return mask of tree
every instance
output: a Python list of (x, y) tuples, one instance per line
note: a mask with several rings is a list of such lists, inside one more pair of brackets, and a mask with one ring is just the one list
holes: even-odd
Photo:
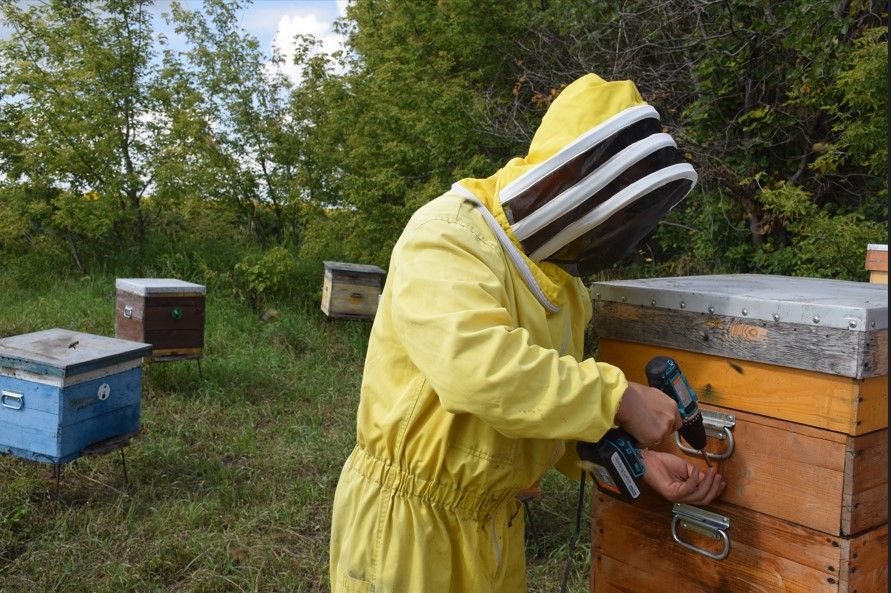
[(151, 66), (153, 55), (149, 0), (105, 0), (93, 3), (60, 0), (26, 5), (10, 0), (1, 0), (0, 12), (13, 33), (0, 43), (0, 59), (5, 66), (0, 71), (0, 133), (0, 169), (6, 178), (3, 183), (6, 208), (17, 199), (19, 213), (32, 217), (31, 226), (41, 232), (53, 233), (68, 242), (79, 268), (83, 265), (78, 254), (78, 242), (110, 239), (109, 244), (141, 240), (144, 228), (141, 203), (152, 181), (154, 164), (158, 156), (151, 119), (154, 109), (150, 92), (155, 83)]
[(173, 122), (164, 143), (181, 157), (168, 162), (162, 174), (167, 183), (159, 187), (159, 199), (178, 199), (183, 189), (206, 200), (223, 202), (237, 209), (260, 240), (296, 240), (298, 227), (293, 196), (300, 193), (294, 186), (296, 161), (295, 124), (287, 110), (292, 84), (280, 67), (283, 58), (277, 54), (268, 57), (260, 50), (258, 41), (238, 25), (239, 2), (205, 0), (202, 11), (191, 11), (178, 2), (171, 2), (168, 18), (187, 42), (187, 49), (181, 53), (165, 51), (163, 75), (166, 84), (160, 98)]
[[(333, 177), (346, 208), (335, 212), (380, 248), (364, 250), (382, 262), (405, 219), (415, 207), (437, 195), (465, 171), (487, 174), (509, 157), (522, 153), (546, 108), (565, 85), (586, 72), (635, 81), (645, 98), (660, 109), (663, 122), (700, 173), (700, 186), (644, 243), (644, 258), (662, 263), (645, 273), (762, 272), (860, 278), (865, 243), (887, 241), (885, 187), (887, 81), (881, 66), (888, 50), (883, 7), (874, 1), (723, 2), (559, 0), (519, 3), (506, 12), (497, 1), (490, 6), (456, 0), (433, 4), (375, 0), (360, 0), (351, 6), (344, 27), (348, 32), (354, 67), (342, 82), (336, 121), (324, 114), (321, 128), (343, 126), (326, 150), (340, 159)], [(611, 273), (644, 273), (639, 267)]]
[[(345, 74), (335, 74), (308, 51), (300, 56), (309, 73), (301, 89), (296, 90), (292, 104), (294, 121), (312, 122), (302, 128), (301, 159), (315, 171), (303, 170), (312, 178), (310, 198), (319, 211), (310, 224), (304, 255), (334, 248), (342, 257), (384, 264), (404, 224), (414, 209), (447, 190), (453, 181), (464, 176), (487, 176), (501, 165), (506, 143), (477, 129), (474, 114), (481, 105), (481, 93), (496, 79), (510, 86), (512, 72), (502, 53), (522, 28), (526, 9), (496, 1), (451, 0), (439, 3), (373, 0), (351, 4), (340, 31), (347, 36), (349, 51), (343, 58), (348, 66)], [(335, 246), (325, 242), (332, 234), (339, 238)]]

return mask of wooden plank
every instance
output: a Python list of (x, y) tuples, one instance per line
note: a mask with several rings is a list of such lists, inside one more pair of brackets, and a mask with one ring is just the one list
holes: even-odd
[[(60, 430), (67, 430), (67, 427), (77, 424), (91, 417), (105, 415), (118, 408), (138, 405), (141, 399), (142, 369), (138, 367), (126, 372), (96, 379), (64, 389), (61, 394), (62, 400), (62, 407), (58, 422)], [(108, 385), (107, 395), (105, 400), (99, 398), (99, 390), (102, 385)]]
[[(845, 470), (845, 442), (842, 434), (812, 430), (818, 434), (803, 434), (799, 431), (789, 430), (791, 423), (735, 411), (737, 423), (734, 429), (735, 449), (729, 459), (714, 463), (728, 482), (721, 500), (812, 528), (833, 535), (839, 535), (840, 530)], [(677, 448), (672, 437), (654, 448), (674, 453), (703, 469), (707, 466), (701, 457), (688, 455)], [(724, 447), (719, 441), (710, 438), (707, 449), (715, 452), (722, 451)], [(702, 409), (733, 413), (729, 410), (703, 404)], [(837, 435), (840, 439), (820, 438), (824, 435)]]
[(865, 265), (865, 269), (871, 271), (884, 272), (888, 273), (888, 256), (887, 245), (885, 245), (883, 249), (876, 247), (872, 248), (868, 248)]
[(884, 429), (873, 433), (850, 439), (846, 445), (846, 458), (844, 478), (844, 491), (841, 529), (843, 534), (856, 534), (888, 521), (888, 430)]
[(378, 287), (362, 286), (354, 284), (339, 284), (333, 283), (330, 289), (327, 307), (327, 314), (332, 317), (349, 315), (356, 316), (373, 317), (377, 309), (379, 297)]
[(866, 332), (865, 339), (862, 346), (861, 367), (862, 370), (858, 378), (864, 378), (874, 376), (888, 376), (888, 331), (886, 330), (871, 332)]
[[(206, 302), (204, 295), (197, 295), (187, 296), (178, 294), (174, 296), (165, 295), (145, 297), (126, 292), (118, 291), (116, 299), (115, 310), (116, 318), (134, 320), (145, 320), (149, 315), (154, 319), (166, 311), (169, 316), (169, 309), (177, 307), (200, 314), (203, 318)], [(130, 318), (125, 315), (125, 307), (130, 307)]]
[(203, 328), (197, 329), (178, 329), (174, 330), (166, 329), (156, 329), (147, 328), (145, 331), (145, 341), (153, 345), (153, 348), (163, 349), (176, 348), (193, 348), (202, 347), (204, 343), (204, 332)]
[(154, 330), (204, 329), (204, 305), (191, 303), (186, 305), (147, 307), (143, 321), (143, 327)]
[(888, 271), (871, 271), (870, 274), (870, 283), (879, 284), (888, 284)]
[[(735, 448), (729, 459), (712, 462), (724, 476), (728, 485), (720, 500), (747, 508), (833, 535), (858, 533), (887, 522), (887, 429), (856, 437), (702, 403), (701, 409), (734, 414), (737, 426), (733, 429)], [(687, 454), (679, 449), (672, 437), (654, 448), (676, 454), (703, 470), (707, 467), (701, 456)], [(725, 444), (714, 438), (709, 438), (706, 450), (716, 453), (725, 451)]]
[[(837, 585), (820, 580), (823, 575), (815, 576), (817, 571), (807, 571), (794, 564), (775, 558), (767, 558), (767, 566), (763, 567), (753, 564), (747, 565), (734, 562), (733, 567), (720, 570), (710, 569), (701, 562), (689, 566), (689, 562), (682, 563), (680, 568), (661, 564), (642, 566), (636, 561), (627, 562), (625, 558), (617, 558), (604, 554), (598, 554), (594, 560), (590, 592), (595, 593), (835, 593), (839, 590)], [(738, 553), (753, 562), (762, 562), (757, 550), (746, 549)], [(645, 549), (645, 557), (650, 558), (651, 552)], [(692, 576), (686, 571), (697, 571)], [(631, 549), (627, 554), (637, 555)]]
[(175, 307), (200, 309), (203, 311), (205, 305), (205, 300), (203, 295), (195, 296), (184, 296), (180, 295), (172, 296), (168, 295), (158, 296), (145, 297), (145, 306), (146, 310), (154, 308), (167, 309)]
[[(140, 320), (144, 317), (145, 297), (128, 292), (117, 290), (115, 308), (116, 318), (121, 319), (134, 320)], [(128, 318), (125, 314), (125, 307), (130, 307), (130, 315)]]
[(0, 452), (8, 452), (19, 455), (23, 450), (33, 454), (26, 458), (35, 459), (41, 459), (45, 462), (56, 462), (60, 456), (60, 434), (58, 428), (58, 415), (48, 413), (38, 410), (20, 410), (14, 411), (7, 408), (0, 407)]
[(321, 305), (321, 309), (326, 316), (331, 316), (332, 281), (330, 274), (326, 273), (323, 283)]
[(323, 261), (326, 273), (353, 273), (358, 275), (379, 276), (384, 276), (387, 272), (378, 266), (370, 264), (362, 264), (347, 262)]
[(863, 380), (857, 389), (858, 397), (858, 410), (855, 422), (855, 430), (850, 434), (865, 434), (888, 426), (888, 375), (880, 377), (875, 377)]
[(333, 273), (331, 277), (333, 285), (344, 284), (373, 287), (377, 291), (381, 291), (382, 281), (381, 276), (375, 275), (344, 273)]
[(156, 361), (161, 361), (185, 358), (192, 359), (201, 357), (203, 352), (203, 348), (165, 348), (153, 350), (151, 360)]
[(54, 385), (33, 382), (22, 378), (6, 376), (0, 376), (0, 390), (7, 391), (21, 395), (22, 403), (22, 410), (13, 410), (4, 406), (0, 406), (4, 411), (13, 415), (12, 417), (20, 417), (22, 412), (36, 410), (59, 417), (61, 405), (61, 384)]
[[(881, 343), (887, 344), (887, 330), (865, 331), (785, 323), (651, 307), (644, 307), (611, 301), (595, 300), (594, 327), (597, 337), (669, 347), (709, 354), (858, 378), (887, 374), (887, 348), (881, 348)], [(884, 338), (871, 336), (880, 333)]]
[[(727, 559), (716, 561), (691, 551), (674, 542), (671, 535), (671, 504), (648, 491), (634, 505), (627, 504), (598, 494), (594, 499), (592, 549), (593, 591), (627, 591), (654, 593), (754, 593), (837, 593), (841, 558), (841, 539), (727, 503), (711, 505), (708, 509), (728, 517), (732, 523), (727, 533), (732, 545)], [(704, 547), (711, 541), (683, 530), (681, 538)]]
[(85, 418), (79, 423), (68, 426), (60, 434), (61, 438), (60, 447), (60, 460), (64, 462), (78, 457), (85, 447), (109, 438), (138, 431), (140, 427), (140, 403), (115, 409), (102, 414)]
[(128, 340), (139, 342), (145, 342), (144, 337), (144, 328), (141, 320), (135, 319), (128, 319), (118, 316), (116, 318), (115, 333), (115, 337), (119, 339)]
[(888, 589), (888, 524), (862, 535), (849, 542), (842, 542), (843, 551), (842, 555), (840, 593), (886, 593)]
[(671, 348), (605, 339), (599, 339), (598, 360), (612, 364), (622, 369), (630, 380), (646, 383), (645, 366), (653, 356), (662, 355), (675, 358), (697, 395), (703, 402), (848, 434), (860, 435), (887, 427), (887, 377), (877, 377), (861, 380), (737, 359), (690, 352)]

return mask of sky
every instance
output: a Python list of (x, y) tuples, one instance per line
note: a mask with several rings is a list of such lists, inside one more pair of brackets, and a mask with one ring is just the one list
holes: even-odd
[[(299, 79), (299, 73), (295, 67), (290, 65), (294, 50), (291, 41), (296, 34), (310, 34), (322, 41), (323, 50), (330, 53), (338, 49), (341, 40), (334, 32), (332, 26), (335, 19), (344, 15), (348, 0), (255, 0), (252, 4), (242, 9), (240, 22), (243, 28), (258, 39), (264, 52), (270, 55), (275, 44), (285, 56), (288, 65), (286, 71), (296, 83)], [(164, 24), (161, 14), (166, 12), (170, 3), (166, 0), (156, 0), (154, 6), (156, 31), (164, 33), (172, 44), (177, 44), (176, 36)], [(181, 0), (186, 7), (195, 10), (200, 9), (202, 4), (201, 0)], [(0, 21), (0, 38), (6, 37), (10, 31)], [(36, 0), (18, 0), (23, 4), (29, 4)]]
[[(321, 41), (323, 51), (330, 53), (338, 49), (341, 41), (340, 37), (333, 31), (333, 23), (335, 19), (345, 15), (345, 10), (349, 0), (255, 0), (252, 4), (242, 9), (240, 24), (249, 33), (257, 38), (264, 53), (271, 55), (274, 45), (284, 54), (286, 64), (285, 71), (296, 83), (301, 75), (292, 64), (294, 49), (292, 41), (296, 34), (310, 34)], [(176, 40), (173, 32), (166, 28), (160, 16), (170, 2), (163, 0), (156, 0), (155, 5), (158, 15), (156, 19), (157, 30), (166, 34), (171, 42), (175, 44)], [(202, 4), (201, 0), (180, 0), (186, 7), (195, 10), (200, 9)]]

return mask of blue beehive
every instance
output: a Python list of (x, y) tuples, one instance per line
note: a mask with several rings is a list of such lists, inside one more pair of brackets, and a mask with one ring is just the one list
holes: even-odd
[(0, 339), (0, 452), (47, 463), (64, 463), (79, 457), (86, 448), (112, 438), (135, 434), (139, 430), (142, 374), (142, 357), (150, 354), (152, 345), (56, 328), (43, 331)]

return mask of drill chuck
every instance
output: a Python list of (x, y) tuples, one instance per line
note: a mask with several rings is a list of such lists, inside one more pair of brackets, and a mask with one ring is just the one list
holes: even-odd
[(707, 439), (701, 413), (699, 409), (696, 396), (676, 362), (671, 358), (663, 356), (656, 356), (646, 365), (646, 373), (649, 385), (658, 389), (670, 397), (676, 402), (683, 424), (678, 432), (689, 445), (701, 451), (706, 447)]

